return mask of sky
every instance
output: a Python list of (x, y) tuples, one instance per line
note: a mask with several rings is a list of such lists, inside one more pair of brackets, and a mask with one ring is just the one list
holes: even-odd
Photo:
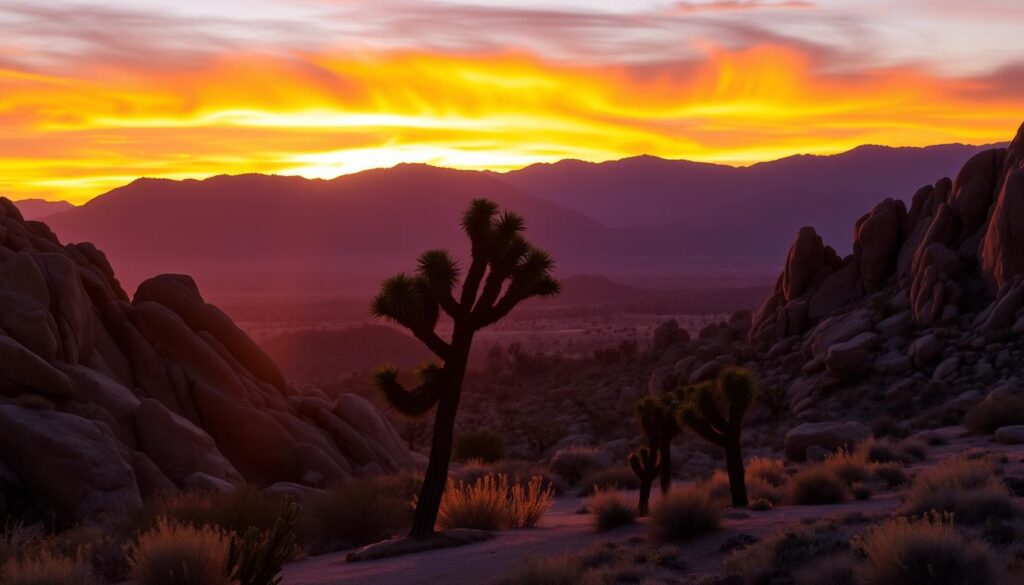
[(290, 174), (325, 178), (409, 161), (461, 168), (505, 170), (568, 158), (601, 161), (643, 154), (740, 165), (801, 153), (832, 154), (863, 144), (914, 146), (955, 142), (980, 144), (1009, 140), (1024, 117), (1024, 2), (1013, 0), (553, 0), (121, 0), (108, 2), (0, 0), (0, 195), (83, 201), (142, 176), (180, 178), (251, 172)]

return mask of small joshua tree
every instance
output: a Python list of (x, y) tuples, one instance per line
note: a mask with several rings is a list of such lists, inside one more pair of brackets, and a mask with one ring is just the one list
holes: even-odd
[(667, 493), (671, 486), (672, 465), (671, 458), (671, 442), (680, 430), (675, 418), (676, 398), (675, 393), (670, 393), (657, 397), (646, 397), (638, 401), (636, 408), (637, 419), (642, 432), (647, 441), (647, 445), (629, 457), (630, 467), (641, 481), (638, 509), (638, 514), (642, 516), (647, 512), (650, 493), (654, 480), (660, 477), (662, 494)]
[(707, 382), (680, 389), (681, 402), (677, 410), (677, 416), (680, 424), (687, 426), (700, 436), (725, 450), (727, 471), (733, 507), (746, 507), (748, 503), (744, 474), (744, 467), (741, 449), (741, 434), (743, 420), (756, 395), (756, 385), (751, 372), (741, 368), (727, 368), (721, 372), (714, 383)]
[(651, 490), (654, 481), (658, 476), (659, 472), (658, 451), (649, 447), (644, 447), (629, 455), (628, 462), (633, 472), (640, 480), (639, 502), (637, 510), (638, 516), (645, 516), (649, 509), (649, 502)]
[[(446, 483), (453, 444), (454, 425), (469, 355), (475, 333), (503, 318), (522, 301), (532, 297), (554, 296), (559, 292), (559, 284), (551, 275), (553, 261), (547, 253), (531, 245), (524, 237), (525, 222), (521, 216), (511, 212), (498, 213), (497, 204), (485, 199), (475, 199), (463, 214), (462, 227), (470, 241), (470, 265), (458, 291), (461, 274), (458, 264), (446, 250), (429, 250), (420, 256), (415, 274), (399, 274), (386, 280), (371, 307), (375, 316), (390, 320), (408, 329), (436, 355), (441, 363), (433, 363), (418, 370), (420, 385), (408, 390), (399, 383), (397, 370), (385, 367), (375, 375), (374, 381), (391, 407), (406, 415), (422, 415), (437, 405), (430, 455), (410, 534), (414, 539), (432, 535)], [(443, 339), (434, 331), (442, 310), (454, 323), (450, 340)]]

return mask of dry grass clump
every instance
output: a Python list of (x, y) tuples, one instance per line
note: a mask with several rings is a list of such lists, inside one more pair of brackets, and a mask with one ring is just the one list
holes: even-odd
[(904, 463), (910, 463), (927, 459), (927, 445), (921, 441), (914, 439), (906, 439), (897, 443), (889, 438), (869, 438), (860, 444), (855, 452), (869, 463), (889, 463), (893, 462)]
[(784, 484), (787, 478), (785, 471), (785, 466), (783, 461), (779, 459), (773, 459), (758, 457), (750, 459), (746, 464), (745, 471), (746, 480), (748, 481), (760, 479), (771, 486), (778, 487)]
[(177, 524), (163, 518), (159, 518), (154, 529), (139, 536), (138, 542), (129, 552), (133, 579), (139, 585), (235, 585), (227, 575), (230, 546), (230, 538), (222, 532), (210, 527), (196, 527)]
[(908, 483), (910, 478), (903, 465), (894, 461), (889, 463), (880, 463), (872, 464), (870, 468), (870, 472), (872, 480), (888, 488), (894, 488)]
[(7, 585), (94, 585), (98, 582), (93, 576), (87, 562), (81, 558), (72, 558), (60, 555), (47, 551), (41, 551), (18, 559), (12, 559), (0, 566), (0, 583)]
[(559, 476), (570, 486), (575, 486), (585, 477), (599, 470), (605, 466), (600, 460), (595, 449), (588, 447), (568, 447), (557, 452), (551, 460), (549, 466), (552, 472)]
[(949, 519), (931, 517), (914, 523), (902, 518), (889, 522), (869, 532), (858, 545), (867, 560), (858, 572), (859, 582), (863, 585), (987, 585), (995, 582), (992, 555), (985, 546), (967, 539), (956, 531)]
[(1004, 484), (995, 474), (990, 461), (980, 459), (954, 458), (922, 471), (912, 481), (907, 498), (906, 506), (910, 513), (920, 515), (933, 511), (953, 514), (957, 522), (967, 524), (980, 524), (991, 518), (1013, 518), (1019, 512)]
[(851, 452), (840, 448), (840, 450), (828, 456), (825, 461), (821, 463), (821, 467), (849, 487), (859, 482), (864, 482), (869, 476), (869, 463), (865, 453), (860, 451)]
[(497, 581), (497, 585), (579, 585), (583, 570), (578, 561), (570, 556), (548, 558), (536, 559), (529, 559), (503, 578)]
[(452, 475), (452, 479), (459, 480), (468, 483), (473, 483), (487, 475), (508, 475), (510, 483), (519, 483), (526, 484), (534, 477), (541, 477), (544, 485), (553, 489), (556, 495), (562, 494), (565, 490), (564, 483), (561, 478), (547, 469), (525, 460), (507, 459), (487, 464), (481, 461), (470, 461)]
[(829, 469), (823, 465), (806, 468), (790, 479), (790, 500), (796, 505), (818, 505), (842, 503), (847, 499), (847, 486)]
[(612, 491), (605, 491), (597, 490), (593, 496), (587, 501), (587, 509), (593, 515), (596, 528), (601, 531), (608, 530), (634, 523), (637, 516), (636, 506), (622, 494)]
[(805, 525), (784, 529), (732, 554), (726, 558), (723, 565), (727, 574), (743, 577), (748, 583), (790, 582), (792, 573), (807, 566), (817, 560), (844, 552), (849, 549), (848, 540), (839, 532), (834, 524), (821, 522), (811, 525)]
[(524, 528), (534, 526), (550, 507), (554, 496), (552, 488), (544, 486), (541, 477), (532, 478), (527, 484), (510, 484), (507, 475), (491, 476), (483, 477), (472, 483), (458, 481), (450, 483), (443, 496), (437, 522), (440, 528), (471, 528), (485, 530), (496, 530), (506, 528)]
[(224, 532), (243, 533), (252, 527), (265, 531), (272, 529), (280, 512), (281, 502), (279, 498), (265, 494), (255, 487), (243, 486), (229, 493), (188, 491), (160, 496), (148, 503), (133, 520), (135, 525), (130, 528), (130, 532), (137, 533), (145, 532), (155, 527), (158, 519), (163, 518), (175, 523), (196, 527), (214, 527)]
[(994, 432), (998, 427), (1020, 424), (1024, 424), (1024, 396), (1013, 394), (1008, 394), (998, 397), (990, 396), (973, 407), (966, 413), (964, 424), (971, 432), (988, 434)]
[(346, 549), (383, 540), (406, 528), (411, 521), (413, 495), (418, 488), (419, 478), (395, 476), (397, 477), (352, 480), (338, 486), (321, 496), (310, 498), (303, 506), (299, 532), (300, 538), (314, 554)]
[(635, 489), (639, 487), (639, 479), (627, 466), (615, 466), (590, 473), (579, 481), (579, 496), (588, 496), (599, 490), (612, 490)]
[(722, 505), (706, 490), (699, 487), (673, 490), (656, 502), (651, 511), (651, 526), (652, 534), (656, 540), (663, 542), (689, 539), (719, 529)]

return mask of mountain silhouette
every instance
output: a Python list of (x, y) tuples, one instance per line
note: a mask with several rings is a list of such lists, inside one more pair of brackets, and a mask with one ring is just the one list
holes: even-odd
[(382, 276), (409, 268), (420, 251), (441, 246), (464, 255), (466, 243), (456, 220), (468, 199), (487, 196), (527, 217), (532, 239), (555, 255), (562, 273), (604, 274), (623, 282), (678, 276), (716, 278), (743, 274), (764, 275), (776, 270), (797, 228), (811, 224), (843, 254), (852, 242), (848, 220), (884, 196), (904, 196), (937, 176), (950, 175), (964, 159), (986, 147), (946, 145), (923, 148), (861, 147), (836, 156), (798, 156), (741, 168), (644, 156), (603, 163), (565, 161), (504, 173), (463, 171), (407, 164), (324, 180), (268, 175), (218, 176), (203, 180), (140, 179), (46, 220), (65, 241), (92, 241), (105, 250), (128, 286), (160, 272), (190, 272), (212, 294), (308, 291), (361, 294), (372, 291)]

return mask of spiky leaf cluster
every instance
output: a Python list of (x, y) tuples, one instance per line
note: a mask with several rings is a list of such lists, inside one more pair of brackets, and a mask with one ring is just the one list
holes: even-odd
[[(435, 329), (442, 310), (452, 318), (455, 330), (470, 334), (497, 321), (522, 301), (535, 296), (550, 296), (559, 293), (559, 284), (551, 275), (555, 264), (548, 253), (533, 246), (524, 238), (525, 222), (520, 215), (508, 211), (500, 213), (497, 204), (485, 199), (474, 199), (464, 212), (461, 225), (470, 241), (471, 263), (464, 275), (457, 262), (447, 250), (429, 250), (418, 256), (415, 274), (396, 274), (384, 282), (381, 291), (373, 301), (372, 310), (374, 315), (406, 327), (446, 364), (452, 356), (452, 344), (438, 336)], [(424, 412), (436, 403), (443, 390), (443, 374), (445, 366), (441, 366), (431, 382), (426, 379), (414, 390), (407, 390), (400, 385), (394, 371), (385, 369), (374, 378), (390, 405), (403, 412)], [(456, 296), (456, 288), (461, 285), (461, 291)]]
[(676, 411), (679, 423), (689, 427), (702, 437), (718, 446), (725, 446), (731, 438), (738, 434), (744, 418), (755, 397), (756, 385), (750, 372), (741, 368), (727, 368), (721, 372), (714, 383), (706, 382), (679, 389), (680, 402)]
[(660, 469), (657, 452), (645, 447), (629, 455), (628, 459), (628, 463), (632, 471), (639, 479), (647, 481), (652, 481), (659, 476)]

